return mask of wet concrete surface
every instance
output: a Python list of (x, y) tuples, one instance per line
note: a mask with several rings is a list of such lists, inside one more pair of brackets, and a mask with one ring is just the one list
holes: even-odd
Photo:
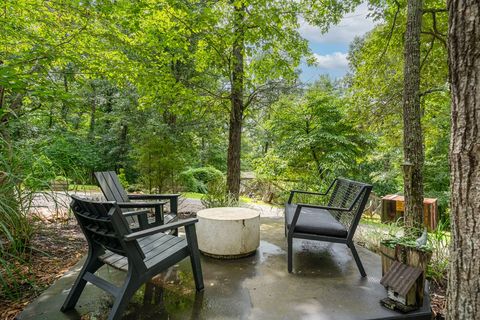
[[(151, 283), (143, 286), (137, 292), (124, 313), (124, 319), (382, 319), (399, 316), (397, 312), (390, 311), (380, 306), (379, 300), (386, 296), (386, 291), (379, 283), (381, 276), (381, 264), (379, 256), (359, 246), (358, 251), (368, 275), (365, 279), (361, 277), (349, 250), (345, 245), (294, 239), (294, 271), (291, 275), (287, 271), (286, 254), (286, 242), (283, 231), (283, 219), (261, 218), (261, 244), (255, 255), (237, 260), (219, 260), (202, 255), (202, 265), (205, 284), (205, 291), (196, 293), (189, 261), (186, 259), (153, 279)], [(82, 265), (81, 261), (25, 309), (19, 316), (18, 320), (41, 319), (106, 319), (112, 303), (112, 298), (104, 292), (88, 283), (74, 311), (64, 314), (59, 310)], [(125, 273), (104, 265), (99, 271), (99, 275), (118, 285), (122, 283)]]

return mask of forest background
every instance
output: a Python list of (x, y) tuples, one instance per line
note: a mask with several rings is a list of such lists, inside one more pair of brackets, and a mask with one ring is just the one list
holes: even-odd
[[(234, 9), (230, 2), (180, 1), (131, 1), (83, 3), (72, 1), (6, 1), (2, 10), (2, 41), (0, 89), (1, 93), (2, 165), (15, 172), (19, 180), (31, 187), (41, 182), (64, 178), (76, 183), (92, 183), (92, 171), (113, 170), (121, 171), (128, 184), (160, 192), (181, 190), (204, 192), (205, 175), (215, 175), (213, 168), (226, 174), (231, 92), (233, 27)], [(318, 189), (338, 175), (373, 183), (376, 195), (401, 192), (403, 44), (406, 10), (405, 1), (371, 1), (371, 14), (377, 23), (372, 31), (352, 43), (349, 52), (350, 71), (343, 79), (332, 80), (325, 76), (312, 85), (298, 82), (299, 62), (314, 62), (306, 41), (298, 33), (300, 8), (293, 2), (275, 5), (260, 1), (247, 10), (248, 25), (245, 32), (244, 101), (241, 158), (241, 171), (255, 171), (261, 190), (276, 189), (273, 201), (281, 202), (281, 194), (292, 187)], [(447, 83), (447, 63), (446, 42), (447, 14), (432, 14), (423, 16), (421, 80), (423, 121), (425, 136), (425, 196), (438, 198), (442, 219), (448, 222), (448, 197), (449, 183), (448, 160), (450, 100)], [(317, 12), (303, 12), (304, 17), (326, 30), (357, 4), (344, 2)], [(441, 1), (428, 1), (424, 6), (441, 7)]]
[[(282, 204), (286, 195), (292, 188), (320, 190), (338, 175), (372, 183), (377, 196), (402, 192), (402, 111), (404, 34), (406, 26), (406, 1), (372, 0), (368, 2), (371, 17), (376, 23), (372, 31), (352, 42), (348, 53), (350, 72), (340, 80), (322, 76), (314, 83), (299, 82), (300, 64), (313, 64), (316, 60), (299, 30), (302, 19), (325, 32), (346, 13), (351, 11), (362, 1), (333, 1), (327, 6), (316, 1), (148, 1), (28, 1), (4, 1), (1, 7), (0, 70), (0, 186), (2, 190), (0, 203), (11, 211), (22, 211), (23, 201), (12, 202), (14, 190), (38, 191), (48, 189), (53, 181), (66, 181), (72, 184), (94, 184), (93, 171), (116, 170), (131, 191), (168, 192), (186, 191), (206, 193), (213, 183), (225, 185), (231, 164), (230, 148), (240, 151), (241, 171), (256, 173), (253, 187), (241, 190), (249, 196)], [(421, 100), (425, 153), (424, 178), (425, 196), (439, 198), (440, 217), (444, 226), (449, 224), (449, 181), (448, 154), (450, 123), (450, 102), (446, 44), (447, 14), (433, 11), (424, 13), (421, 40)], [(444, 2), (427, 0), (424, 7), (441, 8)], [(241, 143), (231, 137), (234, 124), (241, 133)], [(7, 218), (1, 219), (3, 233), (12, 229)]]

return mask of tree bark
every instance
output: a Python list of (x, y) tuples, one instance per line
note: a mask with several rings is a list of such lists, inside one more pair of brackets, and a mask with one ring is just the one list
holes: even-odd
[(240, 175), (241, 137), (243, 120), (244, 102), (243, 98), (244, 92), (244, 36), (245, 32), (244, 28), (245, 8), (243, 4), (239, 5), (234, 4), (234, 40), (232, 48), (231, 94), (231, 108), (229, 126), (229, 142), (227, 160), (227, 190), (237, 201), (239, 197), (240, 185)]
[(404, 184), (405, 206), (405, 230), (407, 234), (414, 234), (421, 233), (423, 225), (423, 164), (424, 160), (423, 141), (421, 122), (420, 95), (420, 38), (422, 19), (422, 10), (423, 4), (421, 0), (408, 0), (407, 27), (405, 35), (404, 54), (404, 81), (403, 104), (404, 139), (403, 143), (404, 147)]
[[(62, 102), (61, 114), (62, 118), (63, 119), (65, 124), (67, 124), (69, 109), (67, 104), (64, 99)], [(68, 71), (64, 70), (63, 79), (63, 81), (65, 93), (67, 93), (69, 92), (68, 81), (66, 72)]]
[(92, 101), (90, 116), (89, 133), (90, 136), (93, 137), (95, 128), (95, 123), (96, 107), (96, 103), (95, 96)]
[(451, 226), (452, 236), (450, 256), (450, 265), (448, 277), (447, 304), (447, 319), (480, 319), (480, 136), (479, 131), (480, 121), (480, 3), (476, 0), (449, 0), (448, 4), (449, 16), (449, 67), (452, 102), (451, 119), (452, 117), (450, 152), (451, 180)]

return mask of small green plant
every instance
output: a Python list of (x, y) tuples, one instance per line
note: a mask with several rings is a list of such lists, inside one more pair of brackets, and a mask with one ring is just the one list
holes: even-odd
[(217, 179), (210, 181), (207, 185), (207, 193), (203, 196), (201, 200), (203, 205), (208, 208), (219, 207), (235, 207), (239, 205), (239, 202), (230, 194), (226, 190), (226, 186), (225, 179), (222, 177), (221, 179)]
[(119, 171), (118, 175), (117, 175), (119, 179), (122, 186), (126, 189), (130, 188), (129, 187), (129, 183), (126, 178), (125, 168), (124, 170), (122, 167)]
[(431, 233), (429, 233), (429, 245), (432, 249), (433, 254), (430, 262), (427, 269), (427, 276), (432, 279), (438, 283), (445, 283), (445, 276), (447, 272), (449, 260), (449, 248), (451, 239), (449, 229), (449, 221), (441, 221), (437, 226), (437, 228)]

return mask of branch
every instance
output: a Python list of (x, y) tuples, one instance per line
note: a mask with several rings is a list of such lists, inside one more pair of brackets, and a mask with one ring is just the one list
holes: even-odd
[(445, 92), (448, 90), (444, 88), (433, 88), (428, 90), (427, 90), (420, 93), (419, 96), (421, 97), (432, 93), (439, 92)]
[(437, 33), (433, 31), (423, 31), (420, 33), (430, 35), (434, 37), (440, 41), (446, 48), (447, 44), (446, 40), (442, 37), (442, 35)]
[(389, 46), (393, 33), (396, 23), (398, 15), (400, 11), (400, 3), (396, 0), (395, 1), (396, 6), (397, 4), (397, 9), (395, 13), (391, 28), (388, 36), (387, 43), (379, 59), (379, 61), (383, 60), (383, 58), (385, 55)]
[(434, 13), (432, 13), (433, 24), (433, 28), (434, 32), (440, 35), (445, 38), (446, 38), (446, 35), (441, 33), (442, 32), (438, 31), (437, 25), (436, 14)]
[(429, 48), (428, 49), (423, 60), (422, 61), (420, 65), (420, 69), (421, 71), (426, 61), (434, 46), (435, 40), (437, 38), (433, 37), (432, 37)]
[(282, 81), (271, 81), (257, 87), (249, 96), (244, 104), (244, 110), (248, 109), (247, 108), (255, 99), (260, 93), (272, 90), (273, 89), (278, 88), (282, 83)]
[(448, 12), (448, 9), (446, 8), (424, 8), (423, 10), (422, 8), (422, 13), (443, 13)]

